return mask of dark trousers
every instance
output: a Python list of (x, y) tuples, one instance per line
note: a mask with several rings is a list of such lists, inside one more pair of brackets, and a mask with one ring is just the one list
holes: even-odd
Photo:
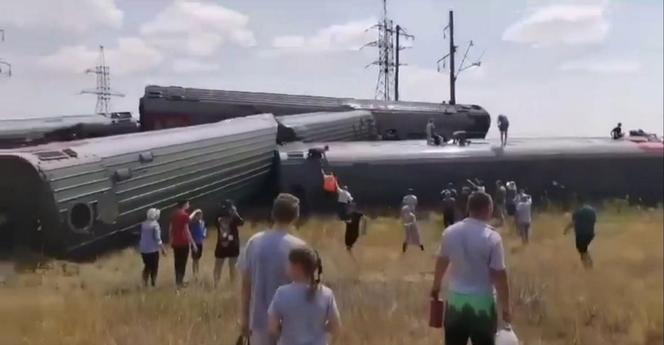
[(449, 307), (446, 310), (444, 323), (445, 333), (445, 345), (466, 345), (469, 339), (472, 345), (495, 345), (495, 338), (497, 321), (495, 309), (490, 310), (489, 314), (483, 313), (479, 314), (475, 311), (469, 308), (462, 310), (455, 310)]
[(189, 255), (189, 245), (185, 246), (181, 246), (173, 247), (174, 264), (175, 272), (175, 277), (176, 285), (181, 286), (183, 285), (184, 278), (188, 259)]
[(142, 274), (143, 280), (146, 286), (149, 279), (152, 286), (155, 286), (158, 271), (159, 259), (159, 251), (149, 253), (143, 253), (141, 254), (144, 265), (144, 268)]
[(449, 226), (454, 224), (455, 222), (455, 212), (454, 210), (450, 210), (448, 211), (444, 211), (443, 216), (444, 223), (444, 227), (447, 228)]

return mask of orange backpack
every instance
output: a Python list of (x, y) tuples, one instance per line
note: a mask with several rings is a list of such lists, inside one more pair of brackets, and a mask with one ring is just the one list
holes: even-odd
[(328, 192), (337, 192), (337, 181), (335, 176), (330, 174), (330, 175), (325, 174), (323, 177), (324, 181), (323, 182), (323, 189)]

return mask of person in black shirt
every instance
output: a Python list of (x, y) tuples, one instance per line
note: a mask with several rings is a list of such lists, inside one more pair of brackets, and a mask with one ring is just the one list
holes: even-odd
[(442, 208), (443, 212), (444, 227), (446, 228), (451, 225), (455, 223), (455, 215), (456, 199), (453, 197), (451, 192), (447, 188), (443, 192)]
[(348, 218), (345, 222), (346, 226), (345, 233), (345, 243), (347, 251), (352, 254), (352, 248), (356, 242), (359, 237), (360, 228), (364, 214), (358, 211), (353, 207)]
[(240, 251), (239, 227), (244, 224), (243, 218), (239, 215), (236, 207), (232, 200), (225, 200), (222, 204), (219, 214), (216, 220), (216, 224), (218, 231), (218, 236), (215, 251), (215, 262), (213, 274), (213, 280), (216, 287), (220, 279), (223, 266), (225, 261), (228, 260), (230, 281), (234, 281), (235, 273), (235, 267)]
[(624, 135), (624, 133), (622, 131), (622, 124), (620, 123), (618, 123), (616, 127), (611, 131), (611, 136), (614, 140), (621, 139)]

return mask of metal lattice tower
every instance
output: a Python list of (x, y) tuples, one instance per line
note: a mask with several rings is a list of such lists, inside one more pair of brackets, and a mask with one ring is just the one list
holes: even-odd
[[(398, 51), (405, 48), (399, 46), (399, 37), (412, 38), (414, 37), (408, 34), (398, 24), (395, 29), (394, 21), (388, 17), (387, 6), (387, 0), (383, 0), (383, 8), (382, 19), (370, 29), (378, 29), (378, 40), (365, 44), (365, 47), (374, 47), (378, 48), (379, 55), (377, 60), (366, 66), (367, 67), (374, 65), (378, 66), (379, 72), (375, 90), (375, 98), (382, 100), (398, 100), (398, 68), (399, 64), (398, 59)], [(395, 37), (397, 42), (395, 45)]]
[[(11, 77), (12, 73), (12, 66), (9, 62), (5, 60), (0, 57), (0, 77)], [(5, 31), (2, 29), (0, 29), (0, 42), (4, 42), (5, 38)]]
[(93, 94), (97, 96), (96, 113), (108, 116), (110, 115), (110, 103), (111, 97), (124, 97), (124, 94), (111, 90), (110, 85), (110, 68), (106, 65), (104, 51), (104, 47), (100, 45), (100, 52), (98, 64), (94, 68), (90, 68), (85, 71), (87, 73), (92, 73), (96, 75), (96, 89), (85, 89), (81, 91), (81, 94)]

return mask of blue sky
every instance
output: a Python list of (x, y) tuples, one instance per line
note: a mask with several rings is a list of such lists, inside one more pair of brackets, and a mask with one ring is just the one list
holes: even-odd
[[(0, 44), (0, 57), (13, 62), (14, 74), (11, 79), (0, 79), (0, 118), (89, 113), (94, 110), (95, 97), (77, 95), (80, 89), (94, 87), (94, 77), (81, 72), (95, 63), (97, 45), (105, 44), (113, 87), (127, 96), (113, 101), (113, 109), (137, 112), (138, 99), (147, 83), (201, 87), (373, 98), (377, 70), (363, 68), (377, 56), (372, 49), (357, 50), (362, 43), (375, 38), (375, 33), (363, 31), (380, 16), (381, 4), (378, 0), (183, 1), (177, 0), (0, 0), (0, 28), (6, 29), (6, 41)], [(482, 66), (461, 74), (456, 95), (459, 102), (481, 104), (492, 114), (504, 113), (511, 117), (513, 135), (605, 135), (618, 120), (628, 127), (663, 132), (662, 85), (663, 61), (662, 0), (579, 0), (575, 1), (513, 0), (393, 0), (388, 3), (390, 16), (416, 36), (411, 49), (404, 51), (401, 94), (403, 99), (440, 102), (449, 96), (447, 75), (436, 72), (435, 60), (445, 52), (447, 43), (441, 35), (449, 9), (455, 9), (457, 40), (461, 50), (471, 38), (476, 44), (472, 57), (486, 50)]]

